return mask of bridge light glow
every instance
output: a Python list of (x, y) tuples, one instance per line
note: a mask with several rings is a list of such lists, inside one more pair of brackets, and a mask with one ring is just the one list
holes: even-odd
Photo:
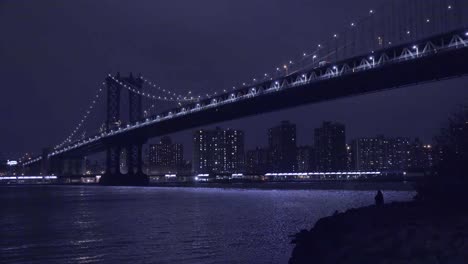
[(419, 50), (418, 46), (414, 45), (412, 48), (416, 51), (416, 55), (419, 56)]
[(467, 33), (466, 31), (465, 36), (468, 36), (468, 32)]

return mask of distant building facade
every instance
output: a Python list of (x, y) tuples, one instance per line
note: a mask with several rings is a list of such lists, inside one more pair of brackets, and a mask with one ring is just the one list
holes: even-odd
[(394, 172), (410, 170), (426, 170), (432, 168), (434, 161), (432, 146), (427, 144), (424, 144), (418, 139), (412, 142), (411, 139), (405, 137), (387, 138), (381, 135), (375, 137), (361, 138), (354, 140), (352, 145), (353, 153), (353, 161), (354, 169), (360, 171), (394, 171)]
[(314, 144), (316, 156), (317, 170), (322, 171), (343, 171), (347, 169), (347, 153), (346, 146), (345, 125), (338, 123), (324, 122), (321, 127), (314, 130)]
[(388, 167), (384, 168), (393, 171), (399, 171), (408, 169), (408, 164), (410, 156), (410, 144), (411, 140), (406, 137), (398, 137), (394, 138), (388, 138), (388, 155), (387, 159)]
[(181, 144), (173, 143), (170, 137), (165, 136), (161, 138), (159, 144), (153, 144), (149, 146), (149, 156), (148, 158), (150, 171), (153, 173), (176, 173), (179, 169), (184, 163), (183, 156), (183, 145)]
[(353, 141), (352, 148), (353, 153), (354, 151), (354, 169), (358, 171), (379, 171), (385, 169), (389, 167), (388, 158), (387, 160), (388, 152), (388, 141), (382, 136), (378, 136), (376, 137), (364, 138), (360, 138)]
[(349, 171), (353, 171), (355, 167), (353, 162), (353, 148), (352, 144), (346, 144), (346, 150), (347, 154), (346, 163), (346, 170)]
[(315, 160), (315, 151), (313, 147), (309, 146), (301, 146), (297, 148), (297, 171), (300, 172), (310, 172), (315, 171), (316, 167)]
[(253, 150), (251, 150), (247, 151), (246, 156), (246, 173), (251, 174), (263, 174), (268, 172), (269, 170), (269, 153), (268, 149), (264, 148), (260, 148), (258, 147)]
[(192, 167), (195, 174), (212, 174), (237, 173), (244, 172), (245, 168), (244, 153), (244, 132), (239, 130), (227, 129), (222, 129), (218, 127), (213, 130), (196, 130), (193, 137), (194, 146)]
[(293, 172), (297, 170), (297, 160), (296, 153), (297, 149), (296, 136), (296, 125), (291, 123), (288, 121), (282, 121), (280, 125), (269, 129), (268, 132), (269, 165), (271, 172)]
[(428, 144), (425, 144), (420, 140), (417, 137), (411, 145), (410, 152), (410, 159), (408, 163), (408, 168), (412, 170), (426, 170), (431, 169), (434, 165), (434, 155), (432, 145)]

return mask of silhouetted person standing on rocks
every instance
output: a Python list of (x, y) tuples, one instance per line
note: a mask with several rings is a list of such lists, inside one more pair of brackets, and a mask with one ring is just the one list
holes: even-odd
[(382, 206), (384, 203), (384, 199), (383, 194), (381, 190), (378, 190), (378, 191), (375, 197), (375, 202), (377, 206)]

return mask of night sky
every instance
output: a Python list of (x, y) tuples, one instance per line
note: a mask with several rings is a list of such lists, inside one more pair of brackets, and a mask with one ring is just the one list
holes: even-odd
[[(55, 145), (63, 140), (75, 126), (96, 90), (109, 72), (139, 72), (166, 88), (185, 94), (189, 89), (196, 94), (223, 90), (260, 76), (311, 49), (351, 22), (365, 15), (381, 1), (369, 0), (258, 0), (241, 1), (229, 0), (120, 1), (116, 0), (42, 1), (0, 0), (0, 74), (1, 82), (0, 111), (0, 153), (7, 158), (14, 158), (28, 151), (38, 152), (42, 147)], [(429, 142), (457, 105), (468, 103), (467, 78), (452, 80), (312, 105), (220, 124), (220, 126), (246, 130), (247, 148), (266, 144), (266, 129), (286, 119), (296, 122), (299, 144), (312, 144), (312, 129), (325, 120), (338, 121), (346, 124), (348, 141), (358, 136), (372, 136), (379, 133), (391, 136), (418, 136)], [(191, 130), (175, 134), (175, 140), (185, 144), (188, 153), (191, 148)], [(105, 113), (99, 113), (103, 120)]]

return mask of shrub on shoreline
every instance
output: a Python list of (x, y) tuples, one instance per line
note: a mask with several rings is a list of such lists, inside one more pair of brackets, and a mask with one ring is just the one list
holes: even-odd
[(440, 133), (435, 139), (436, 143), (435, 147), (437, 159), (438, 161), (434, 168), (434, 172), (429, 175), (421, 182), (417, 186), (417, 200), (426, 202), (450, 204), (456, 206), (462, 205), (467, 206), (468, 186), (468, 106), (464, 106), (462, 109), (454, 114), (449, 118), (448, 125), (442, 129)]

